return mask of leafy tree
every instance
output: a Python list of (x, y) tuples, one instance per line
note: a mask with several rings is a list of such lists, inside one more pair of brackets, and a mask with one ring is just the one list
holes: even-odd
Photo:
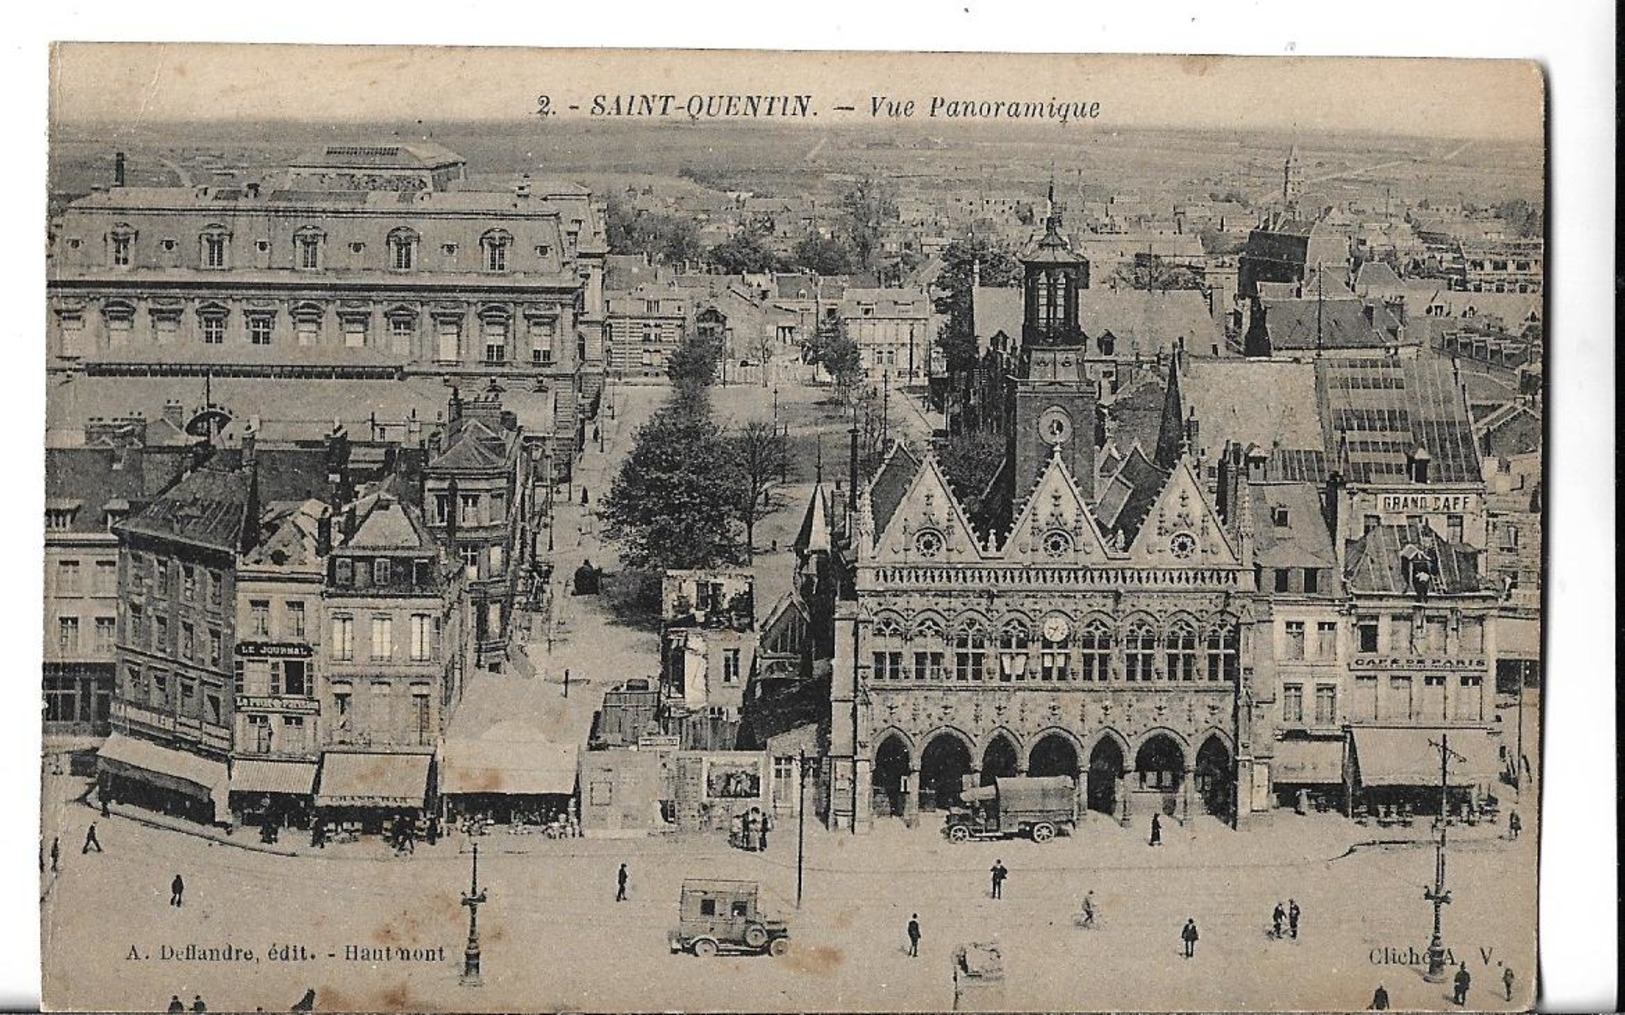
[(871, 267), (874, 253), (878, 246), (883, 225), (899, 218), (894, 188), (889, 183), (865, 177), (842, 195), (841, 204), (848, 216), (851, 241), (860, 267), (866, 269)]
[(1152, 256), (1148, 261), (1137, 257), (1134, 263), (1120, 265), (1113, 273), (1113, 277), (1121, 285), (1140, 290), (1198, 290), (1202, 288), (1202, 280), (1188, 267), (1169, 263), (1161, 258)]
[(622, 544), (621, 558), (628, 567), (658, 574), (670, 569), (703, 568), (737, 562), (740, 556), (735, 524), (738, 517), (739, 482), (731, 466), (730, 447), (703, 397), (672, 399), (636, 432), (631, 452), (616, 475), (603, 505), (608, 535)]
[(745, 231), (741, 231), (728, 240), (714, 246), (705, 254), (705, 262), (725, 274), (764, 273), (782, 270), (785, 266), (782, 258), (764, 245), (759, 238)]
[(842, 401), (849, 401), (862, 376), (861, 355), (855, 340), (851, 338), (844, 323), (839, 322), (819, 328), (809, 346), (809, 362), (822, 365), (834, 380), (838, 394)]
[(967, 430), (952, 435), (937, 443), (937, 457), (951, 486), (970, 512), (979, 509), (980, 498), (988, 482), (1006, 455), (1005, 437), (1001, 434), (982, 430)]
[(785, 472), (787, 451), (783, 436), (771, 422), (752, 421), (727, 436), (731, 448), (733, 473), (738, 479), (738, 512), (746, 533), (745, 543), (747, 559), (754, 558), (754, 531), (757, 521), (769, 512), (769, 489), (773, 480)]
[(698, 259), (704, 251), (694, 222), (680, 217), (634, 208), (619, 197), (612, 194), (606, 201), (606, 238), (613, 253), (644, 253), (658, 261), (670, 264), (681, 264)]
[(713, 337), (692, 334), (685, 337), (669, 359), (667, 365), (667, 375), (676, 387), (680, 397), (689, 397), (710, 387), (715, 381), (720, 360), (723, 352), (720, 340)]
[(851, 271), (852, 253), (846, 245), (837, 240), (825, 238), (811, 232), (799, 242), (792, 251), (792, 259), (797, 266), (818, 275), (839, 275)]
[(938, 344), (945, 354), (947, 367), (950, 373), (962, 373), (974, 367), (977, 359), (977, 339), (975, 334), (971, 291), (974, 261), (979, 273), (980, 284), (989, 288), (1020, 285), (1022, 274), (1021, 262), (1005, 247), (981, 238), (951, 241), (942, 252), (943, 267), (933, 283), (933, 309), (947, 317), (938, 337)]

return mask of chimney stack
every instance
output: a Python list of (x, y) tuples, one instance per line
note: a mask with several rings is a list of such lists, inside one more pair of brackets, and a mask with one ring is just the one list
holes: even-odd
[(115, 152), (113, 186), (116, 187), (124, 187), (126, 184), (126, 157), (124, 151)]
[(177, 429), (183, 430), (185, 423), (185, 411), (182, 403), (176, 399), (167, 399), (164, 405), (162, 413), (163, 418)]

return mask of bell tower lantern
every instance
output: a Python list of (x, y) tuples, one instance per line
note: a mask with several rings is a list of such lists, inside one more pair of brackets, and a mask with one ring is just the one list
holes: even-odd
[(1069, 242), (1061, 233), (1063, 208), (1054, 202), (1054, 185), (1052, 181), (1049, 191), (1050, 212), (1046, 220), (1046, 231), (1033, 250), (1023, 261), (1024, 275), (1024, 318), (1022, 332), (1022, 345), (1028, 349), (1039, 346), (1082, 346), (1084, 339), (1079, 317), (1080, 292), (1089, 286), (1089, 261), (1071, 250)]

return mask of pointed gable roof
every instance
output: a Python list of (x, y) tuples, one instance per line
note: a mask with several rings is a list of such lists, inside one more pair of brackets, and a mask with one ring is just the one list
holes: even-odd
[(120, 531), (175, 540), (233, 553), (241, 548), (254, 496), (251, 490), (251, 478), (245, 470), (226, 471), (205, 466), (189, 474), (152, 501), (147, 508), (117, 527)]
[(344, 551), (417, 551), (433, 546), (432, 541), (406, 507), (391, 497), (379, 496), (373, 507), (344, 546)]
[(1060, 553), (1060, 559), (1070, 558), (1099, 564), (1107, 558), (1106, 545), (1082, 494), (1058, 453), (1049, 458), (1011, 527), (1005, 549), (1007, 555), (1047, 556), (1044, 545), (1046, 535), (1058, 531), (1065, 532), (1070, 538), (1071, 551)]
[(878, 534), (884, 531), (918, 473), (921, 463), (901, 441), (894, 444), (869, 484), (869, 492), (873, 514), (873, 529)]
[[(1239, 561), (1236, 550), (1194, 471), (1189, 456), (1185, 456), (1176, 464), (1141, 523), (1129, 547), (1130, 558), (1142, 564), (1167, 567), (1237, 566)], [(1175, 545), (1175, 537), (1186, 534), (1194, 539), (1194, 548), (1182, 556)]]
[(915, 562), (927, 559), (917, 544), (917, 535), (923, 530), (933, 530), (941, 536), (941, 544), (929, 558), (935, 561), (973, 561), (981, 559), (981, 549), (974, 529), (934, 455), (928, 450), (924, 459), (915, 470), (911, 482), (884, 524), (880, 524), (880, 511), (875, 509), (875, 548), (878, 556)]
[(1121, 534), (1124, 545), (1133, 541), (1141, 523), (1167, 478), (1167, 473), (1157, 468), (1137, 443), (1131, 447), (1116, 471), (1103, 489), (1097, 508), (1097, 516), (1103, 531)]
[(798, 556), (811, 552), (828, 552), (832, 548), (831, 509), (828, 493), (821, 482), (814, 485), (799, 531), (792, 546)]
[(478, 419), (466, 419), (450, 440), (445, 450), (430, 463), (430, 468), (437, 470), (482, 470), (502, 467), (506, 462), (506, 445), (503, 439)]

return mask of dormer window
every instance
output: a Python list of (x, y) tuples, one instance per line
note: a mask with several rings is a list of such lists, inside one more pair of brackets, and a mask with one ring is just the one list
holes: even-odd
[(509, 270), (509, 253), (512, 243), (512, 236), (504, 230), (492, 230), (481, 237), (484, 269), (490, 272), (505, 272)]
[(412, 270), (415, 266), (418, 236), (412, 229), (400, 228), (391, 232), (388, 237), (390, 269), (398, 271)]
[(201, 266), (206, 269), (224, 269), (228, 267), (228, 247), (230, 234), (224, 225), (212, 225), (205, 228), (200, 235), (201, 255)]
[(1275, 528), (1284, 528), (1289, 527), (1290, 521), (1289, 511), (1287, 507), (1278, 505), (1272, 508), (1271, 513), (1272, 523)]
[(136, 232), (131, 226), (121, 223), (113, 228), (109, 234), (110, 254), (111, 264), (115, 267), (129, 267), (132, 262), (132, 253)]
[(304, 227), (295, 233), (295, 267), (299, 270), (319, 270), (321, 266), (321, 250), (324, 238), (323, 232), (315, 227)]

